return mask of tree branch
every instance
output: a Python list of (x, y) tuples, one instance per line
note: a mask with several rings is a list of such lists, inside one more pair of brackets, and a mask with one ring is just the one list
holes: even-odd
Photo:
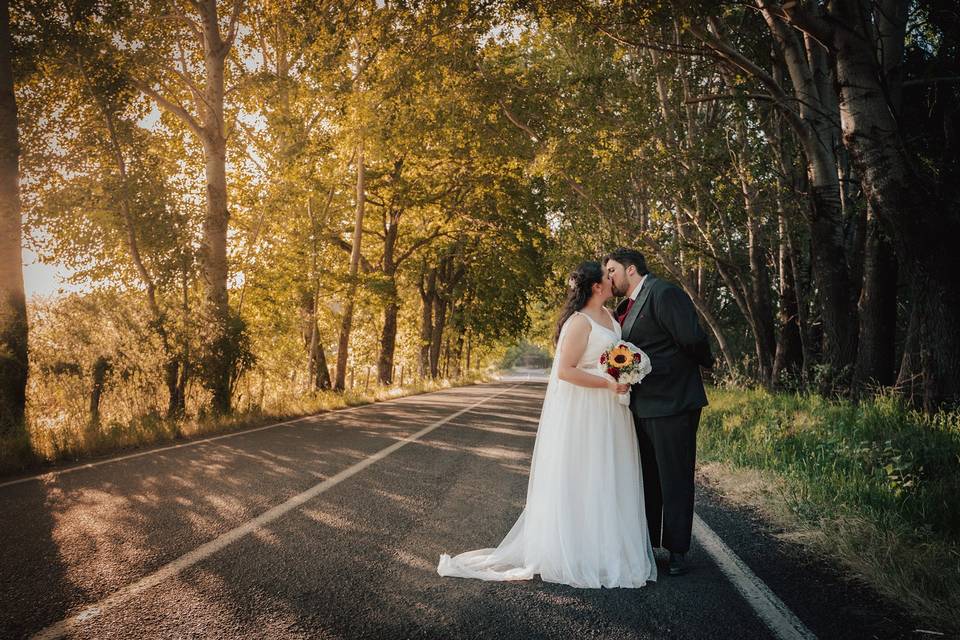
[(444, 230), (438, 228), (431, 235), (419, 239), (410, 246), (407, 250), (400, 254), (394, 261), (395, 266), (399, 267), (399, 265), (414, 254), (419, 249), (423, 247), (440, 237), (448, 235)]
[(708, 33), (698, 26), (690, 24), (687, 28), (689, 32), (713, 49), (728, 63), (752, 76), (762, 83), (770, 92), (775, 102), (782, 110), (793, 127), (799, 132), (806, 133), (806, 125), (797, 113), (790, 106), (791, 99), (777, 81), (767, 72), (728, 43)]
[(640, 49), (645, 49), (671, 53), (677, 53), (696, 56), (697, 55), (708, 56), (716, 58), (716, 53), (707, 48), (703, 49), (666, 44), (661, 43), (649, 40), (628, 39), (611, 32), (601, 25), (593, 25), (596, 30), (618, 43)]
[(684, 104), (693, 104), (713, 101), (718, 100), (732, 100), (745, 98), (752, 99), (770, 101), (776, 101), (775, 97), (769, 94), (752, 93), (740, 94), (724, 94), (699, 96), (684, 100)]
[(205, 104), (209, 109), (209, 104), (203, 93), (190, 76), (187, 71), (187, 61), (183, 49), (178, 41), (177, 46), (181, 69), (179, 70), (175, 67), (171, 67), (172, 73), (184, 83), (193, 95), (198, 108), (200, 104)]
[(224, 48), (228, 50), (233, 44), (237, 35), (239, 18), (245, 0), (234, 0), (232, 11), (226, 37), (223, 42)]
[(528, 135), (534, 143), (539, 143), (541, 138), (527, 125), (520, 121), (507, 106), (503, 99), (498, 98), (498, 102), (509, 121)]
[[(340, 248), (348, 253), (352, 253), (352, 244), (348, 242), (338, 235), (334, 233), (327, 236), (333, 245)], [(373, 271), (373, 267), (365, 257), (361, 254), (360, 257), (360, 268), (365, 273), (369, 273)]]
[(143, 93), (151, 98), (161, 107), (170, 113), (176, 116), (202, 140), (206, 140), (206, 134), (204, 130), (197, 121), (183, 106), (168, 99), (161, 95), (148, 84), (137, 78), (130, 76), (131, 83)]
[(831, 44), (834, 38), (834, 27), (828, 22), (815, 15), (805, 8), (796, 0), (785, 0), (782, 5), (766, 0), (757, 0), (760, 8), (783, 20), (792, 26), (813, 38), (827, 50), (832, 50)]
[(960, 76), (940, 76), (942, 77), (919, 78), (906, 80), (902, 82), (902, 86), (913, 86), (937, 83), (956, 83), (960, 82)]
[(175, 13), (172, 17), (186, 24), (191, 32), (197, 40), (198, 45), (202, 51), (204, 44), (204, 40), (203, 35), (199, 27), (194, 20), (187, 16), (185, 12), (184, 13), (176, 0), (170, 0), (169, 5)]

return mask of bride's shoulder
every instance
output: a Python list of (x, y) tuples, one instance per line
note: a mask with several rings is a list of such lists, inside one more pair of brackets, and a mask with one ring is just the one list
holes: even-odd
[(589, 318), (583, 313), (579, 311), (574, 311), (565, 323), (569, 331), (588, 332), (591, 328), (591, 323)]

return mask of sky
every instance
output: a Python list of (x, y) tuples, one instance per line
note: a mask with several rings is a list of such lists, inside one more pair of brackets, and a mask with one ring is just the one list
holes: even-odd
[[(70, 270), (61, 265), (55, 264), (45, 264), (39, 261), (38, 256), (26, 246), (21, 249), (23, 268), (25, 293), (28, 300), (37, 295), (44, 296), (56, 296), (66, 293), (82, 291), (90, 288), (82, 285), (74, 285), (66, 283), (65, 279), (71, 274)], [(151, 110), (138, 122), (140, 126), (147, 129), (152, 128), (160, 118), (159, 108), (153, 103)]]
[(69, 292), (82, 290), (83, 287), (65, 283), (64, 279), (69, 276), (70, 272), (60, 265), (47, 265), (40, 262), (35, 254), (27, 248), (22, 248), (22, 254), (25, 292), (28, 299), (37, 295), (46, 296), (57, 295)]

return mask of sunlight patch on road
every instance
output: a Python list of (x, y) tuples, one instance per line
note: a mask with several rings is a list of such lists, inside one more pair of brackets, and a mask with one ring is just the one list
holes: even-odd
[(38, 639), (61, 638), (75, 630), (89, 620), (100, 616), (103, 612), (121, 605), (133, 598), (170, 579), (248, 535), (261, 529), (291, 511), (298, 508), (333, 487), (393, 453), (404, 446), (419, 439), (429, 433), (481, 405), (512, 390), (517, 385), (513, 385), (483, 398), (437, 421), (401, 440), (373, 454), (241, 525), (200, 546), (96, 603), (91, 604), (77, 614), (50, 625), (32, 637)]

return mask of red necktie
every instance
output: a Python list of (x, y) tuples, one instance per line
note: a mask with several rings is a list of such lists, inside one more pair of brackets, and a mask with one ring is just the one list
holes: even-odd
[(635, 302), (635, 299), (631, 298), (622, 314), (618, 316), (618, 322), (622, 325), (626, 317), (629, 313), (632, 307)]

